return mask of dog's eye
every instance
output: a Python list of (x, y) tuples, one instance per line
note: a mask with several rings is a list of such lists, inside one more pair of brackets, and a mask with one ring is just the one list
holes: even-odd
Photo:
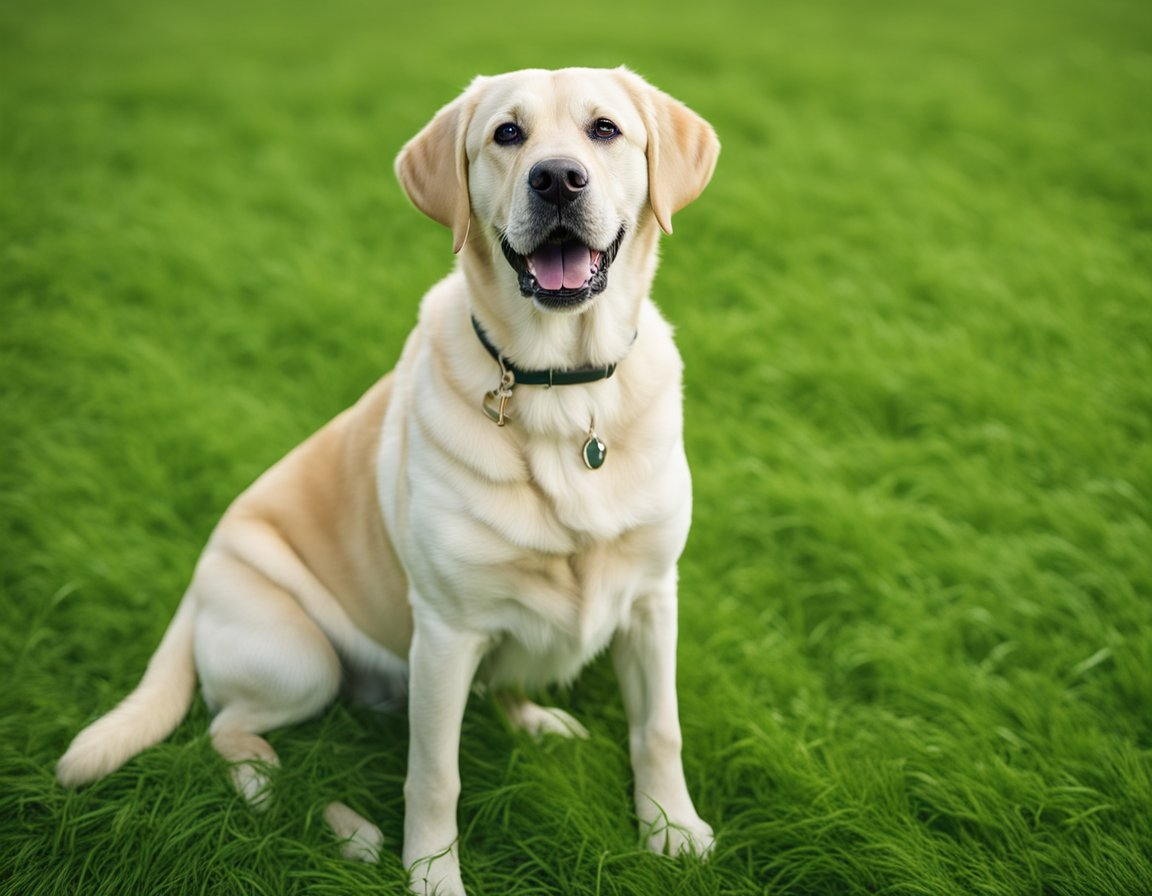
[(590, 135), (593, 139), (600, 140), (611, 140), (620, 134), (619, 129), (615, 123), (610, 120), (605, 118), (595, 120), (590, 131)]
[(514, 123), (508, 122), (502, 124), (497, 127), (494, 133), (494, 141), (500, 145), (512, 145), (519, 144), (523, 139), (523, 133), (519, 126)]

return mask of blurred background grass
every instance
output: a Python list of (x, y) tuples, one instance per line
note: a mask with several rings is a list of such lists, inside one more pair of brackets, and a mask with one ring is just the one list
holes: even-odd
[[(258, 817), (237, 802), (205, 738), (202, 706), (170, 740), (93, 789), (69, 795), (53, 786), (52, 763), (77, 729), (132, 687), (167, 622), (206, 535), (228, 501), (270, 463), (356, 397), (394, 361), (423, 291), (451, 265), (448, 235), (409, 207), (390, 174), (397, 148), (475, 75), (531, 66), (627, 64), (707, 116), (725, 144), (715, 181), (666, 242), (655, 298), (674, 323), (687, 365), (687, 437), (696, 483), (696, 524), (682, 567), (681, 697), (689, 775), (701, 812), (719, 828), (719, 852), (709, 866), (663, 862), (635, 849), (622, 711), (604, 662), (559, 696), (592, 730), (592, 745), (536, 744), (507, 733), (483, 700), (471, 707), (463, 741), (465, 877), (475, 893), (1136, 894), (1152, 892), (1152, 513), (1152, 117), (1152, 6), (1136, 2), (664, 2), (543, 8), (507, 3), (149, 3), (9, 1), (0, 7), (0, 687), (0, 893), (403, 893), (399, 862), (405, 722), (343, 707), (273, 739), (286, 763), (278, 805)], [(343, 863), (318, 815), (337, 796), (379, 821), (392, 851), (373, 869)]]

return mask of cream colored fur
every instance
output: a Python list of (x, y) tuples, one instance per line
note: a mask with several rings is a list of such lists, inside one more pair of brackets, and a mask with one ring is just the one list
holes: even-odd
[[(573, 678), (588, 660), (610, 647), (629, 719), (636, 811), (651, 848), (668, 854), (709, 852), (714, 835), (693, 807), (682, 772), (675, 678), (677, 561), (690, 528), (690, 476), (682, 444), (680, 362), (669, 328), (649, 299), (659, 232), (709, 181), (719, 148), (711, 128), (691, 111), (626, 70), (567, 69), (479, 78), (403, 149), (396, 163), (399, 179), (417, 207), (452, 230), (458, 269), (428, 292), (398, 364), (358, 402), (261, 476), (226, 512), (205, 548), (174, 620), (134, 694), (79, 734), (58, 764), (59, 781), (74, 786), (102, 777), (171, 732), (188, 709), (197, 677), (213, 716), (212, 743), (231, 764), (237, 788), (257, 806), (268, 797), (267, 768), (278, 760), (262, 733), (318, 714), (341, 691), (382, 707), (407, 700), (411, 730), (403, 855), (416, 893), (461, 894), (456, 814), (461, 721), (470, 687), (482, 680), (496, 691), (511, 721), (535, 733), (584, 734), (571, 716), (524, 700), (523, 689)], [(500, 236), (525, 255), (537, 238), (528, 172), (538, 160), (557, 156), (577, 160), (587, 170), (582, 222), (588, 245), (607, 246), (622, 227), (625, 235), (604, 291), (570, 312), (553, 311), (520, 293), (515, 273), (500, 249)], [(473, 315), (500, 351), (523, 369), (619, 364), (614, 377), (582, 385), (515, 387), (505, 428), (482, 413), (481, 400), (499, 381), (500, 369), (472, 331)], [(325, 813), (349, 856), (372, 861), (382, 845), (378, 828), (338, 802)], [(601, 469), (587, 470), (579, 452), (593, 419), (609, 453)], [(615, 122), (621, 135), (610, 141), (591, 139), (589, 127), (601, 118)], [(502, 146), (492, 136), (508, 120), (522, 127), (522, 143)]]

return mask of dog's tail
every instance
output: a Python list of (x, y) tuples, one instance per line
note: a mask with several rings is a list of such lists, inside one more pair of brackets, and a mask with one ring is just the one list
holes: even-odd
[(194, 693), (196, 677), (193, 649), (194, 617), (194, 597), (185, 595), (159, 646), (151, 659), (139, 686), (112, 710), (81, 731), (58, 762), (56, 772), (59, 783), (70, 787), (79, 786), (99, 779), (113, 772), (138, 753), (162, 740), (171, 733), (187, 713)]

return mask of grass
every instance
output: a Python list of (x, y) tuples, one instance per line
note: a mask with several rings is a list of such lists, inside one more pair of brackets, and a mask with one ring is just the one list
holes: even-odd
[[(204, 539), (227, 502), (259, 472), (362, 392), (395, 358), (422, 292), (450, 266), (448, 236), (409, 207), (390, 175), (395, 150), (475, 74), (532, 65), (627, 63), (710, 118), (726, 145), (715, 181), (666, 242), (657, 299), (677, 328), (687, 366), (687, 440), (695, 474), (696, 521), (682, 568), (681, 702), (690, 786), (720, 840), (710, 865), (663, 861), (640, 850), (631, 813), (623, 714), (608, 664), (598, 661), (561, 700), (592, 730), (590, 744), (538, 743), (507, 732), (489, 704), (477, 699), (465, 719), (461, 821), (466, 881), (474, 894), (1008, 894), (1133, 896), (1152, 892), (1152, 126), (1152, 10), (1141, 2), (752, 2), (584, 4), (562, 16), (501, 1), (384, 8), (365, 1), (163, 4), (8, 1), (0, 11), (0, 894), (324, 894), (405, 891), (399, 857), (406, 722), (341, 705), (305, 726), (271, 735), (284, 761), (277, 805), (257, 816), (237, 800), (205, 736), (207, 712), (199, 703), (173, 737), (96, 786), (72, 794), (53, 784), (52, 765), (75, 731), (132, 687), (170, 617)], [(340, 797), (381, 824), (389, 846), (379, 867), (345, 863), (319, 814)]]

